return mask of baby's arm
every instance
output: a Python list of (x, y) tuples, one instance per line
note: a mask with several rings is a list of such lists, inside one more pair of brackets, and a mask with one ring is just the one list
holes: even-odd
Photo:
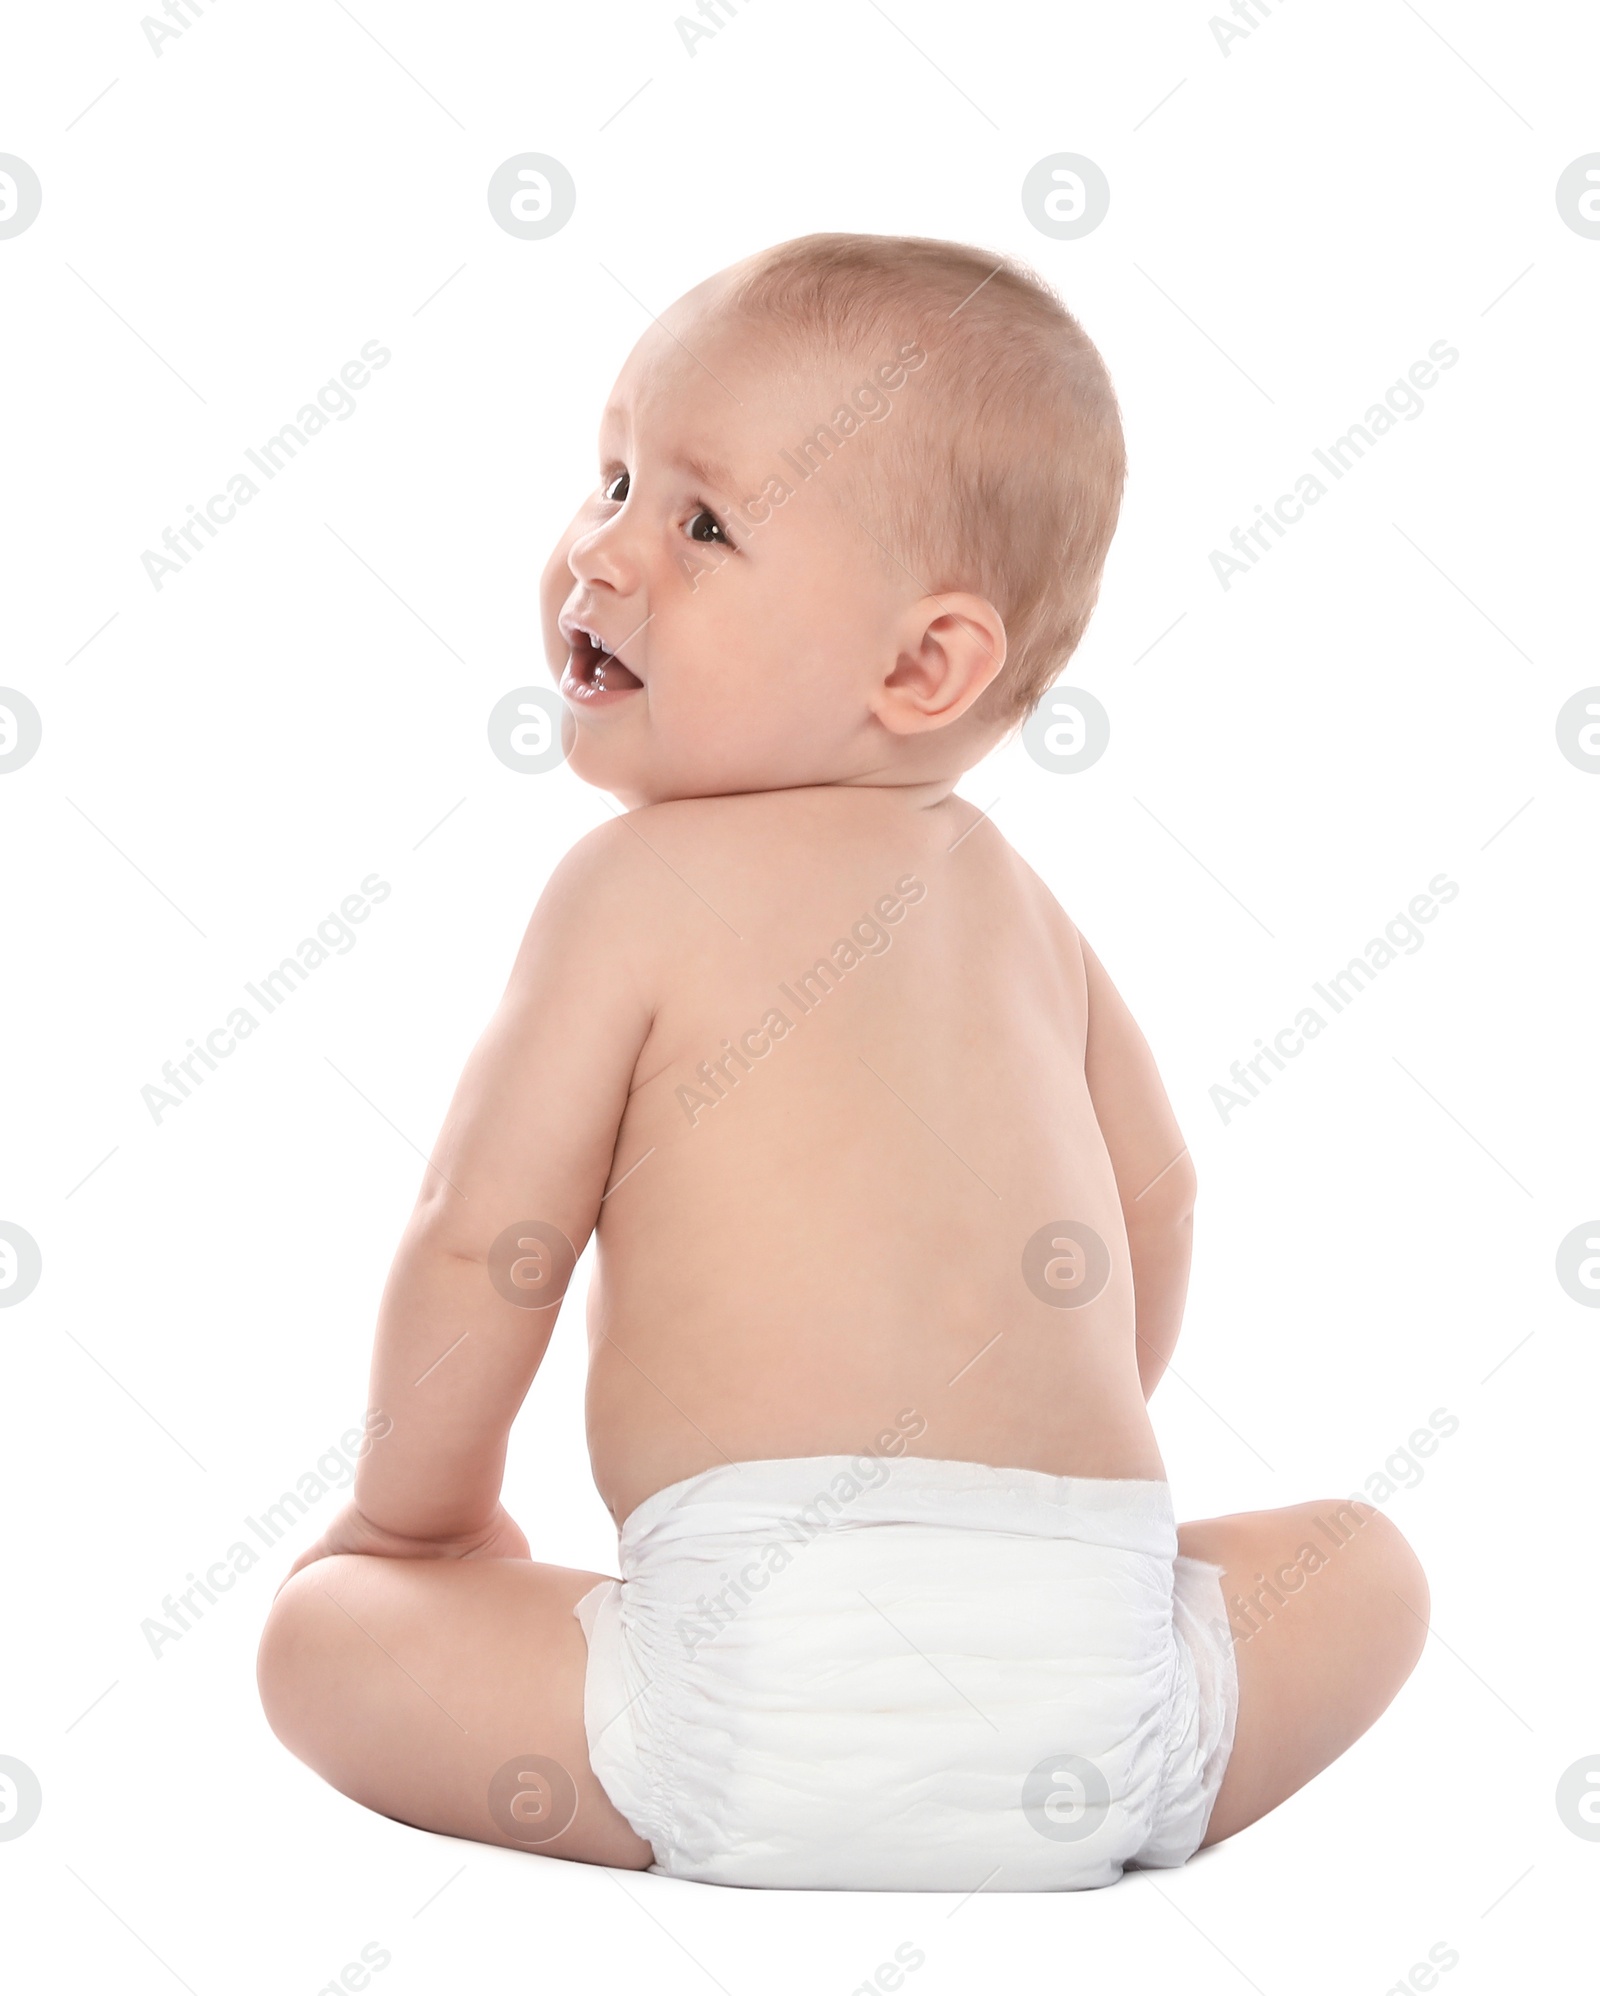
[(1093, 1105), (1111, 1159), (1126, 1226), (1133, 1266), (1138, 1370), (1148, 1400), (1167, 1365), (1180, 1330), (1189, 1272), (1196, 1179), (1194, 1168), (1145, 1039), (1095, 955), (1080, 935), (1087, 980), (1086, 1076)]
[[(634, 966), (644, 922), (639, 897), (641, 845), (630, 829), (616, 823), (588, 835), (556, 868), (531, 918), (498, 1009), (465, 1065), (382, 1296), (369, 1386), (373, 1445), (358, 1467), (352, 1506), (300, 1564), (331, 1552), (362, 1551), (410, 1556), (492, 1554), (526, 1557), (528, 1548), (498, 1503), (509, 1431), (550, 1339), (560, 1303), (531, 1310), (506, 1299), (489, 1276), (488, 1251), (503, 1231), (519, 1222), (545, 1223), (581, 1252), (595, 1224), (613, 1165), (613, 1146), (651, 1011)], [(538, 1276), (538, 1249), (530, 1247), (519, 1276)]]

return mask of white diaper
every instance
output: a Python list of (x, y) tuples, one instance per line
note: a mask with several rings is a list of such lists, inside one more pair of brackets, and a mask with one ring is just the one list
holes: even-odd
[(1086, 1888), (1115, 1882), (1125, 1865), (1178, 1866), (1200, 1845), (1232, 1743), (1238, 1695), (1233, 1650), (1216, 1566), (1181, 1556), (1166, 1482), (1071, 1478), (950, 1460), (830, 1456), (748, 1462), (715, 1469), (657, 1492), (627, 1518), (619, 1541), (621, 1579), (596, 1586), (575, 1607), (589, 1644), (584, 1717), (592, 1767), (610, 1799), (655, 1853), (655, 1870), (698, 1881), (751, 1886), (966, 1892)]

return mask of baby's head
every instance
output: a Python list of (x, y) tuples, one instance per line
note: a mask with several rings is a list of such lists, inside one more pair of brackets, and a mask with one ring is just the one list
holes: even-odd
[(624, 366), (600, 423), (600, 478), (550, 556), (541, 591), (546, 650), (573, 719), (570, 761), (576, 773), (632, 806), (673, 798), (827, 784), (949, 784), (1024, 718), (1075, 650), (1093, 608), (1124, 485), (1125, 453), (1115, 394), (1097, 350), (1056, 297), (1020, 264), (962, 244), (894, 237), (813, 234), (752, 257), (694, 288), (642, 337)]

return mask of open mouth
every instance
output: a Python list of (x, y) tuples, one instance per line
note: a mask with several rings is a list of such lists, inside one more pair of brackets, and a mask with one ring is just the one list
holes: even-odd
[(563, 691), (575, 698), (593, 699), (601, 695), (640, 689), (643, 682), (605, 642), (597, 633), (577, 623), (563, 625), (563, 633), (569, 642), (570, 652), (563, 679)]

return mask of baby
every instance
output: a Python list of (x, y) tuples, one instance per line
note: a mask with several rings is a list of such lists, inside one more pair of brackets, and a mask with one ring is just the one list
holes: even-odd
[[(1196, 1177), (1148, 1047), (1097, 957), (1036, 875), (955, 784), (1033, 710), (1078, 644), (1095, 602), (1126, 474), (1118, 407), (1099, 353), (1052, 292), (1015, 261), (945, 241), (835, 234), (788, 242), (696, 286), (639, 340), (601, 417), (598, 477), (546, 566), (542, 618), (574, 772), (626, 806), (560, 861), (531, 918), (500, 1007), (468, 1060), (383, 1294), (355, 1498), (279, 1590), (261, 1643), (260, 1692), (278, 1737), (345, 1795), (414, 1826), (551, 1855), (732, 1885), (968, 1892), (1096, 1887), (1131, 1865), (1174, 1866), (1271, 1810), (1348, 1747), (1387, 1706), (1423, 1647), (1428, 1590), (1415, 1556), (1385, 1515), (1339, 1498), (1178, 1526), (1147, 1406), (1179, 1335)], [(587, 1429), (596, 1484), (618, 1527), (620, 1579), (539, 1564), (499, 1500), (508, 1436), (592, 1234)]]

